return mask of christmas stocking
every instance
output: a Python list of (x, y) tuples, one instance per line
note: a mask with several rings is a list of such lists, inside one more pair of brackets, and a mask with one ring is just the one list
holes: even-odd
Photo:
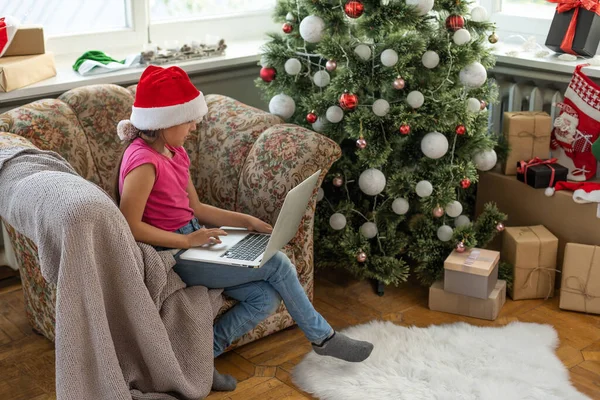
[(551, 142), (552, 156), (558, 159), (558, 163), (569, 169), (568, 179), (575, 181), (587, 181), (596, 175), (597, 161), (592, 152), (592, 145), (600, 135), (600, 87), (582, 73), (581, 69), (590, 64), (582, 64), (577, 66), (565, 94), (564, 102), (557, 105), (561, 110), (561, 114), (555, 119)]
[(0, 56), (1, 58), (10, 45), (14, 37), (19, 25), (18, 20), (12, 17), (0, 17)]

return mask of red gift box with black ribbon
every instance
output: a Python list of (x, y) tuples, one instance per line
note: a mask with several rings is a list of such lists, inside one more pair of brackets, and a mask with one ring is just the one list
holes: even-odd
[(535, 188), (542, 188), (553, 187), (558, 181), (567, 181), (568, 168), (558, 164), (555, 158), (544, 160), (539, 158), (535, 158), (529, 161), (520, 161), (517, 165), (517, 179)]
[(545, 45), (555, 52), (586, 56), (595, 56), (600, 40), (600, 7), (599, 0), (546, 0), (557, 4), (556, 11), (546, 41)]

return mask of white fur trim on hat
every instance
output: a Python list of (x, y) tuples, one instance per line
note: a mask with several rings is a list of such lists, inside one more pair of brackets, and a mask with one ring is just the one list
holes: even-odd
[(192, 100), (185, 103), (172, 106), (150, 108), (132, 107), (131, 122), (134, 126), (140, 130), (154, 130), (163, 129), (182, 124), (188, 122), (201, 120), (208, 111), (206, 102), (201, 92), (197, 97)]

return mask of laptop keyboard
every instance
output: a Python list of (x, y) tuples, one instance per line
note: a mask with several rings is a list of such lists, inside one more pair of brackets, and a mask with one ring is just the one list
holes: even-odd
[(264, 252), (269, 241), (269, 236), (260, 234), (248, 234), (245, 238), (233, 246), (221, 256), (223, 258), (234, 259), (238, 260), (251, 261), (255, 260), (260, 254)]

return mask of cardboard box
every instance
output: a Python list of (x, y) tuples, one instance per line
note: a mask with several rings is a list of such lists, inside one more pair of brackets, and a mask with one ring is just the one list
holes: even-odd
[(495, 320), (498, 316), (506, 300), (506, 282), (503, 280), (498, 280), (493, 291), (487, 299), (481, 299), (443, 291), (443, 282), (439, 281), (435, 283), (430, 287), (429, 294), (429, 309), (444, 312), (488, 320)]
[(2, 57), (19, 56), (45, 54), (45, 45), (43, 29), (41, 26), (32, 26), (28, 27), (19, 27), (10, 45)]
[(455, 249), (444, 262), (444, 290), (448, 292), (484, 299), (488, 298), (496, 285), (498, 273), (499, 252), (474, 248), (459, 254)]
[(0, 58), (0, 92), (9, 92), (52, 77), (56, 75), (56, 71), (53, 54), (49, 53), (39, 55), (29, 56), (4, 57)]
[(564, 309), (578, 311), (589, 313), (600, 314), (600, 246), (592, 246), (573, 243), (568, 243), (566, 246), (563, 269), (559, 308)]
[(523, 182), (534, 188), (541, 188), (554, 187), (557, 182), (562, 181), (567, 181), (567, 176), (569, 171), (568, 168), (556, 163), (545, 163), (535, 164), (535, 163), (523, 168), (524, 171), (520, 171), (518, 166), (517, 180)]
[(544, 112), (505, 112), (503, 116), (503, 133), (507, 140), (510, 146), (510, 152), (504, 165), (503, 170), (506, 175), (517, 175), (517, 163), (522, 160), (528, 161), (536, 157), (543, 159), (547, 159), (550, 154), (550, 146), (552, 126), (552, 121), (550, 116)]
[(544, 298), (552, 297), (554, 292), (558, 245), (558, 239), (549, 231), (543, 225), (527, 227), (507, 227), (504, 232), (503, 245), (501, 255), (503, 260), (513, 265), (514, 271), (514, 277), (512, 290), (510, 294), (513, 300)]
[[(593, 57), (596, 53), (600, 40), (600, 16), (584, 7), (579, 7), (576, 22), (576, 27), (571, 49), (577, 54), (589, 57)], [(562, 44), (575, 13), (575, 8), (562, 13), (556, 12), (550, 27), (545, 44), (547, 47), (556, 52), (561, 53), (565, 52), (561, 47)]]
[[(565, 244), (571, 242), (592, 245), (600, 244), (600, 220), (596, 217), (597, 205), (592, 203), (580, 204), (573, 202), (572, 192), (566, 191), (558, 191), (551, 197), (546, 197), (543, 190), (535, 189), (518, 181), (515, 176), (507, 176), (493, 172), (483, 172), (479, 176), (476, 210), (478, 216), (483, 210), (485, 204), (489, 202), (495, 202), (500, 210), (509, 216), (504, 226), (526, 226), (543, 225), (559, 239), (557, 267), (560, 271), (562, 263)], [(489, 249), (500, 250), (502, 246), (501, 235), (497, 235), (495, 239), (488, 247)]]

